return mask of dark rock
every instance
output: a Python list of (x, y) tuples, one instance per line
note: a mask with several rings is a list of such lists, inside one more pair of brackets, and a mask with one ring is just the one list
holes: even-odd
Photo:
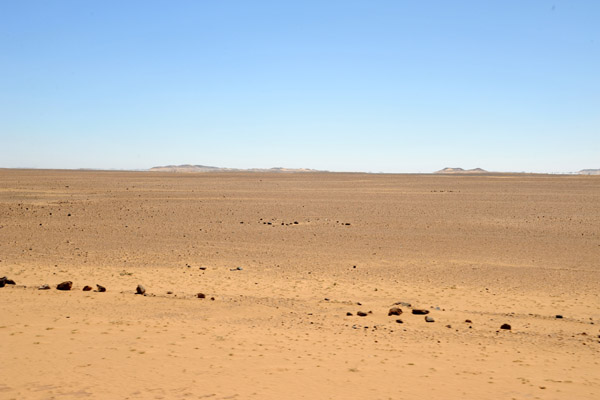
[(368, 314), (362, 311), (358, 311), (357, 314), (359, 316), (364, 317), (368, 315)]
[(142, 285), (138, 285), (136, 289), (136, 294), (144, 295), (146, 293), (146, 289)]
[(555, 318), (560, 319), (564, 318), (563, 317), (563, 315), (556, 315)]
[(507, 324), (502, 324), (500, 328), (500, 329), (507, 330), (511, 330), (511, 325)]
[(51, 287), (47, 284), (45, 284), (40, 286), (39, 285), (38, 290), (49, 290), (50, 288)]
[(208, 268), (206, 267), (199, 267), (200, 270), (205, 270)]
[(400, 308), (396, 307), (391, 307), (388, 312), (388, 316), (392, 316), (393, 315), (397, 316), (401, 315), (403, 311)]
[(347, 311), (346, 316), (352, 316), (354, 315), (350, 312), (348, 312)]
[(465, 323), (471, 323), (473, 322), (469, 319), (467, 319), (466, 318)]
[(425, 321), (429, 323), (435, 322), (434, 318), (430, 316), (425, 316)]
[(203, 293), (197, 293), (197, 297), (201, 299), (203, 299), (207, 296)]
[(448, 324), (447, 326), (446, 324), (446, 328), (452, 328), (452, 326)]
[(213, 301), (215, 300), (215, 297), (211, 297), (210, 300)]
[(417, 315), (424, 315), (429, 314), (429, 310), (421, 309), (413, 309), (412, 312), (412, 314)]
[(72, 286), (72, 282), (70, 281), (66, 281), (57, 285), (57, 290), (66, 291), (67, 291), (71, 290)]
[(293, 224), (297, 224), (295, 225), (299, 224), (298, 221), (294, 221)]
[(401, 324), (403, 323), (403, 320), (399, 319), (396, 319), (395, 322)]
[(15, 285), (15, 281), (11, 279), (9, 279), (5, 276), (0, 278), (0, 287), (4, 287), (6, 285)]
[(83, 291), (90, 291), (93, 289), (91, 288), (93, 287), (89, 286), (86, 285), (83, 289)]
[(167, 291), (167, 294), (173, 294), (173, 291)]
[(106, 288), (100, 285), (96, 284), (97, 288), (97, 292), (106, 292)]

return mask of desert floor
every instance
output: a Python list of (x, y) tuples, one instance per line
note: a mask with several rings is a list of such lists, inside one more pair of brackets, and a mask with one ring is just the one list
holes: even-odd
[[(16, 281), (0, 289), (0, 399), (596, 399), (600, 396), (600, 177), (537, 175), (384, 175), (312, 173), (230, 173), (188, 174), (137, 172), (0, 170), (0, 274)], [(399, 317), (386, 315), (395, 302), (411, 303)], [(410, 312), (413, 308), (426, 308), (435, 323)], [(68, 280), (74, 282), (72, 291), (56, 291), (56, 284)], [(105, 285), (107, 292), (82, 291), (83, 286)], [(148, 290), (145, 296), (134, 294), (139, 283)], [(46, 283), (51, 290), (37, 290)], [(512, 330), (499, 329), (506, 322)]]

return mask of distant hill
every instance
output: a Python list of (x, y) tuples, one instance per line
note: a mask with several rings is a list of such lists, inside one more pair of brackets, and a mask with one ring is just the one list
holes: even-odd
[(256, 168), (250, 169), (245, 169), (225, 168), (210, 166), (184, 164), (186, 165), (178, 165), (158, 166), (150, 168), (149, 171), (158, 172), (188, 172), (192, 173), (205, 172), (272, 172), (279, 173), (286, 172), (290, 173), (297, 172), (325, 172), (312, 169), (294, 169), (278, 167), (265, 169)]
[(578, 174), (583, 175), (600, 175), (600, 169), (583, 169), (578, 172)]
[(437, 174), (480, 174), (487, 173), (489, 172), (483, 169), (479, 168), (478, 168), (466, 170), (462, 168), (452, 168), (448, 167), (441, 170), (434, 172)]

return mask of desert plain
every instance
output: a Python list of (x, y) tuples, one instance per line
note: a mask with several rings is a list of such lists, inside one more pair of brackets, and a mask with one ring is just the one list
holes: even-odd
[[(0, 288), (0, 399), (600, 399), (600, 176), (576, 176), (511, 174), (455, 175), (411, 175), (316, 173), (188, 173), (25, 170), (0, 170), (0, 274), (16, 282)], [(57, 283), (73, 281), (71, 291), (56, 291)], [(426, 309), (434, 322), (412, 313), (412, 309)], [(107, 292), (81, 290), (87, 285), (95, 289), (99, 283)], [(392, 306), (402, 309), (401, 315), (387, 315)], [(145, 287), (146, 295), (136, 294), (137, 284)], [(37, 289), (47, 283), (50, 290)]]

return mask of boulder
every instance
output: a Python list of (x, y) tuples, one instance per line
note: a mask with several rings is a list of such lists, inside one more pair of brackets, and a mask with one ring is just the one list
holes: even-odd
[(138, 285), (136, 289), (136, 294), (144, 295), (146, 293), (146, 289), (142, 285)]
[(70, 281), (64, 281), (66, 282), (59, 283), (57, 286), (57, 290), (66, 291), (68, 291), (72, 289), (72, 287), (73, 283)]
[(403, 311), (398, 307), (391, 307), (388, 312), (388, 316), (393, 316), (391, 315), (397, 316), (401, 315)]

